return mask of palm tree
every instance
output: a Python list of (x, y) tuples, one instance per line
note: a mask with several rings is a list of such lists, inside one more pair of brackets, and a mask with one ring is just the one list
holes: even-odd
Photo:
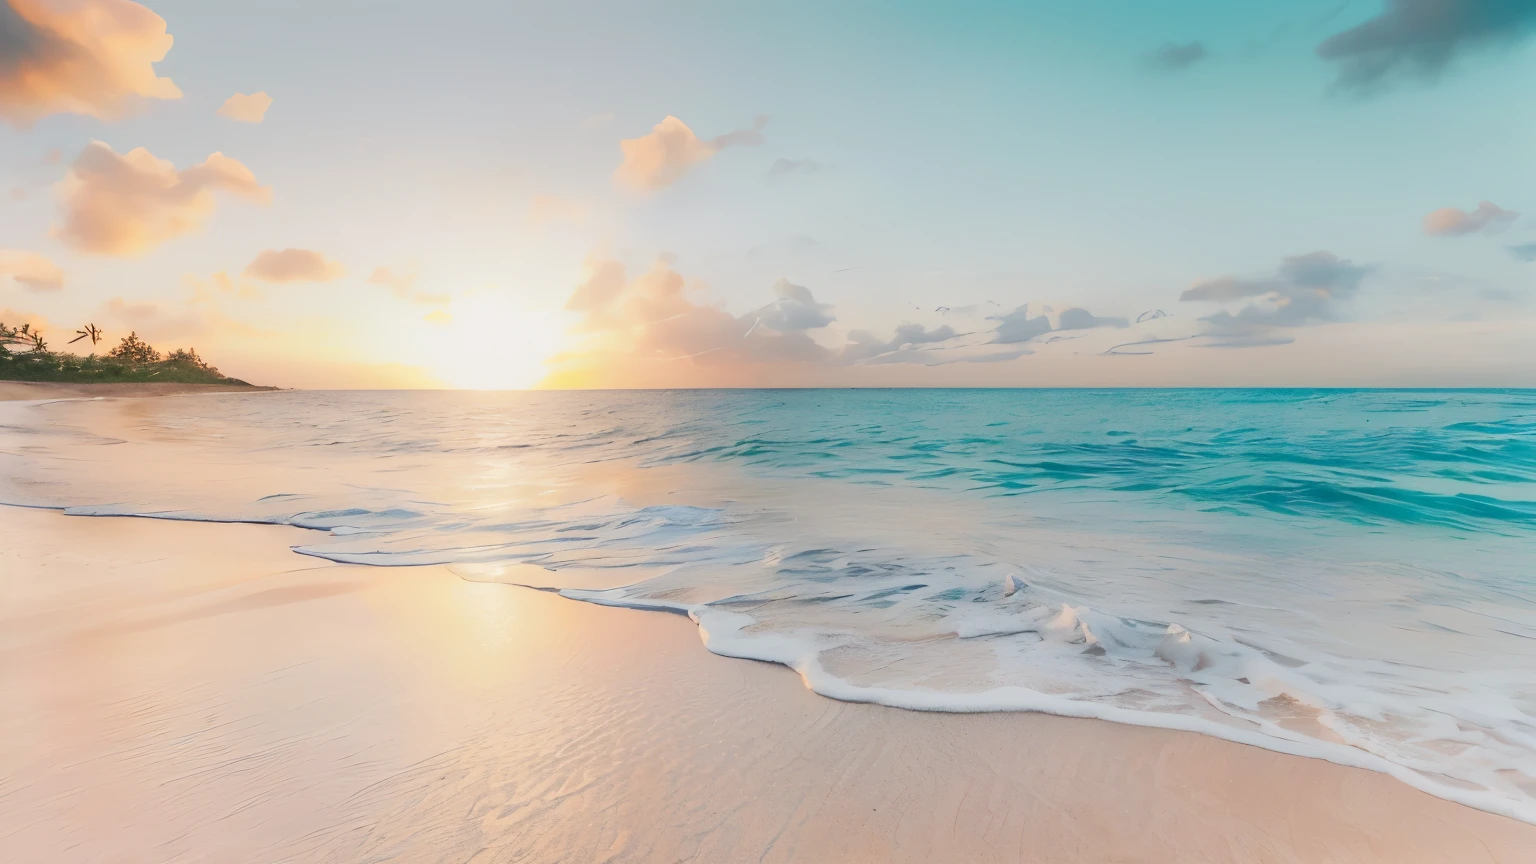
[(43, 353), (47, 352), (47, 344), (43, 337), (42, 330), (32, 330), (30, 323), (26, 323), (17, 328), (8, 328), (0, 323), (0, 347), (11, 345), (28, 345), (33, 352)]
[(82, 339), (89, 338), (93, 346), (97, 345), (102, 337), (102, 331), (92, 323), (89, 323), (82, 329), (75, 331), (78, 335), (67, 344), (72, 344)]

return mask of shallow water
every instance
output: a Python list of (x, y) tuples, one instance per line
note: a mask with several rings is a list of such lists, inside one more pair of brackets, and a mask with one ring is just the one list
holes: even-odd
[(713, 652), (788, 663), (827, 696), (936, 710), (1033, 709), (1196, 731), (1383, 771), (1441, 796), (1536, 823), (1536, 578), (1536, 393), (1523, 391), (944, 391), (928, 390), (569, 393), (286, 393), (127, 401), (0, 405), (0, 501), (79, 512), (284, 523), (317, 530), (301, 553), (372, 565), (447, 563), (467, 579), (553, 587), (578, 600), (688, 612)]

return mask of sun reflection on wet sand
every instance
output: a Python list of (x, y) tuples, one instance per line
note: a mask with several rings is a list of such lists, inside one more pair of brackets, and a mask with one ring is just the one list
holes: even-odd
[(1424, 796), (1386, 777), (1187, 734), (1036, 715), (937, 715), (834, 702), (809, 693), (785, 669), (710, 656), (687, 619), (572, 603), (550, 594), (459, 579), (443, 568), (364, 568), (319, 563), (286, 551), (303, 534), (295, 529), (72, 517), (0, 507), (0, 576), (7, 599), (0, 625), (0, 831), (14, 860), (294, 861), (419, 860), (927, 860), (940, 851), (974, 861), (1219, 858), (1240, 847), (1272, 861), (1306, 861), (1355, 852), (1398, 861), (1468, 860), (1472, 849), (1510, 862), (1536, 842), (1536, 828)]

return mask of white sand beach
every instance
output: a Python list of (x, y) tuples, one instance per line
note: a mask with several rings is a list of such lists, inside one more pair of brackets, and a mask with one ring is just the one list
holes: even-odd
[(332, 564), (287, 551), (308, 533), (291, 528), (84, 517), (0, 507), (0, 765), (0, 832), (7, 861), (965, 861), (1519, 862), (1536, 849), (1536, 827), (1431, 797), (1386, 776), (1196, 735), (1037, 714), (934, 714), (835, 702), (811, 693), (784, 667), (711, 656), (682, 616), (597, 607), (526, 589), (468, 582), (439, 567), (363, 567)]
[(102, 397), (139, 397), (150, 396), (271, 391), (279, 388), (267, 386), (227, 384), (207, 384), (172, 382), (155, 383), (147, 382), (116, 382), (82, 383), (15, 381), (0, 381), (0, 401), (89, 398)]

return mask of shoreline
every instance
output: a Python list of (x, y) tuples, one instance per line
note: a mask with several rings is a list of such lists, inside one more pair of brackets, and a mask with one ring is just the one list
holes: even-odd
[(933, 860), (1515, 861), (1536, 844), (1536, 827), (1429, 796), (1385, 775), (1188, 733), (1031, 713), (941, 714), (835, 701), (810, 693), (789, 669), (709, 654), (692, 622), (456, 577), (444, 567), (363, 567), (295, 555), (304, 528), (80, 516), (0, 506), (0, 576), (9, 599), (0, 630), (0, 753), (14, 769), (0, 791), (0, 833), (41, 860), (88, 860), (112, 850), (165, 861), (209, 857), (324, 861), (386, 855), (564, 860)]
[(281, 389), (273, 386), (210, 384), (170, 382), (41, 382), (0, 380), (0, 401), (17, 401), (111, 397), (152, 397), (157, 396), (220, 393), (271, 392)]

